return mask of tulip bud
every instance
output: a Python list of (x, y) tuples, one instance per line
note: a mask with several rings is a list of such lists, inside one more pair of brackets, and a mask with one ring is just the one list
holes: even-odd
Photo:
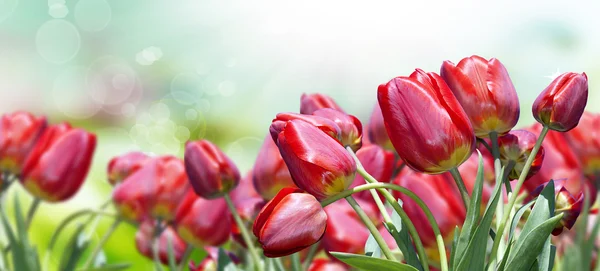
[(427, 73), (418, 69), (408, 77), (396, 77), (386, 84), (378, 86), (378, 97), (388, 134), (398, 154), (406, 163), (410, 167), (418, 171), (432, 174), (441, 173), (457, 167), (469, 158), (475, 147), (475, 136), (470, 121), (461, 106), (440, 76), (434, 73)]
[(313, 94), (302, 94), (301, 98), (300, 113), (302, 114), (311, 115), (315, 111), (319, 109), (326, 108), (332, 108), (339, 111), (344, 112), (342, 108), (338, 106), (336, 102), (330, 97), (323, 94), (315, 93)]
[[(187, 247), (187, 245), (176, 233), (169, 225), (162, 232), (158, 238), (158, 253), (160, 261), (164, 264), (169, 264), (169, 244), (173, 249), (173, 253), (175, 257), (175, 262), (180, 263)], [(156, 229), (155, 224), (152, 220), (146, 220), (142, 223), (141, 223), (135, 236), (136, 247), (140, 253), (150, 259), (154, 259), (154, 247), (156, 241), (154, 237)]]
[(211, 246), (220, 246), (229, 240), (231, 225), (231, 215), (224, 199), (220, 198), (210, 200), (198, 196), (194, 193), (190, 192), (185, 196), (176, 212), (174, 223), (174, 227), (181, 238), (190, 244), (196, 247)]
[(394, 150), (394, 148), (387, 133), (383, 116), (380, 107), (378, 103), (376, 103), (370, 118), (367, 126), (368, 134), (368, 138), (371, 143), (378, 145), (388, 150)]
[(299, 189), (291, 188), (284, 188), (269, 202), (265, 206), (258, 215), (253, 226), (253, 232), (262, 246), (265, 256), (270, 257), (279, 257), (290, 255), (314, 244), (320, 240), (324, 234), (327, 222), (327, 215), (316, 198), (310, 194), (304, 193)]
[(361, 122), (354, 116), (329, 108), (324, 108), (315, 111), (312, 115), (323, 117), (329, 119), (333, 121), (340, 127), (341, 133), (340, 142), (345, 146), (350, 146), (356, 152), (362, 145), (362, 130), (363, 130)]
[(552, 81), (548, 87), (542, 91), (535, 101), (532, 108), (533, 114), (536, 120), (550, 129), (562, 132), (566, 132), (576, 127), (584, 111), (587, 102), (588, 94), (588, 86), (587, 77), (585, 73), (580, 74), (571, 72), (567, 72), (559, 76)]
[[(207, 256), (204, 259), (200, 264), (196, 266), (192, 263), (189, 264), (189, 271), (217, 271), (218, 264), (219, 258), (219, 248), (207, 246), (203, 249), (207, 252)], [(237, 264), (241, 263), (239, 259), (236, 255), (229, 251), (225, 251), (225, 254), (230, 258), (233, 263)]]
[(196, 194), (207, 199), (212, 199), (221, 197), (236, 187), (239, 182), (240, 176), (238, 169), (231, 159), (224, 154), (219, 148), (212, 143), (206, 140), (199, 140), (201, 141), (189, 142), (186, 144), (185, 157), (185, 166), (187, 174)]
[(464, 58), (456, 65), (449, 61), (444, 61), (440, 73), (441, 76), (446, 82), (462, 106), (465, 112), (469, 118), (476, 136), (481, 138), (486, 137), (492, 132), (503, 134), (511, 130), (516, 124), (519, 118), (520, 112), (519, 102), (516, 91), (506, 69), (500, 61), (494, 58), (487, 60), (481, 57), (475, 55), (470, 57)]
[(308, 270), (309, 271), (347, 271), (350, 269), (345, 266), (345, 265), (338, 262), (332, 261), (328, 259), (322, 258), (318, 259), (315, 259), (311, 264)]
[(117, 156), (110, 160), (108, 167), (108, 180), (111, 185), (115, 185), (121, 182), (130, 175), (142, 167), (149, 157), (145, 153), (139, 152), (130, 152), (122, 155)]
[(45, 116), (37, 118), (31, 114), (26, 112), (15, 112), (15, 113), (3, 115), (0, 121), (0, 172), (9, 172), (16, 175), (20, 174), (24, 162), (27, 156), (34, 146), (37, 140), (47, 126), (47, 121)]
[[(376, 145), (369, 145), (362, 148), (355, 153), (357, 157), (367, 172), (380, 182), (389, 183), (391, 180), (392, 175), (395, 169), (396, 161), (394, 153), (386, 150)], [(373, 200), (370, 191), (364, 191), (354, 194), (355, 198), (358, 198), (369, 201)], [(354, 181), (350, 187), (352, 188), (366, 183), (364, 179), (360, 174), (356, 174)]]
[(286, 127), (278, 134), (279, 149), (284, 160), (297, 187), (306, 191), (319, 199), (323, 199), (329, 196), (334, 195), (346, 189), (351, 184), (354, 179), (356, 170), (356, 163), (350, 155), (339, 142), (325, 134), (315, 127), (305, 122), (297, 120), (287, 121)]
[(267, 136), (264, 141), (254, 165), (252, 181), (256, 190), (264, 199), (269, 200), (273, 198), (283, 187), (295, 187), (295, 185), (290, 174), (289, 170), (280, 154), (279, 149), (271, 137)]
[(89, 170), (96, 145), (96, 136), (82, 129), (72, 129), (68, 123), (48, 127), (37, 142), (25, 161), (20, 180), (24, 188), (30, 193), (36, 197), (49, 202), (57, 202), (66, 200), (73, 196), (79, 189), (83, 183)]
[[(527, 160), (536, 143), (537, 139), (536, 135), (528, 131), (522, 130), (515, 130), (498, 138), (498, 144), (500, 152), (500, 159), (505, 165), (512, 161), (514, 165), (509, 174), (509, 180), (515, 180), (519, 178)], [(527, 179), (538, 173), (541, 168), (544, 157), (544, 149), (542, 145), (537, 153), (532, 163), (526, 178)]]
[[(570, 230), (574, 225), (576, 223), (577, 219), (583, 208), (583, 203), (584, 195), (581, 191), (578, 196), (573, 196), (564, 185), (568, 182), (566, 179), (555, 180), (555, 211), (554, 215), (563, 214), (563, 216), (559, 223), (551, 233), (555, 236), (560, 235), (565, 228)], [(549, 183), (544, 183), (536, 188), (531, 194), (533, 198), (539, 196), (544, 188)]]
[(584, 112), (578, 126), (564, 134), (570, 146), (576, 154), (582, 164), (584, 172), (589, 178), (595, 178), (595, 176), (600, 176), (600, 128), (600, 114), (596, 114), (588, 112)]
[[(322, 242), (323, 246), (326, 251), (332, 251), (359, 254), (364, 254), (364, 246), (370, 234), (369, 230), (365, 226), (347, 202), (343, 201), (338, 201), (325, 207), (325, 211), (327, 215), (327, 227)], [(364, 203), (359, 206), (370, 206)]]
[(292, 113), (279, 113), (273, 121), (270, 127), (270, 132), (274, 142), (277, 144), (277, 138), (279, 134), (285, 127), (288, 121), (295, 120), (300, 120), (308, 123), (318, 128), (336, 140), (341, 141), (342, 137), (342, 132), (340, 128), (334, 121), (324, 117), (311, 115), (307, 115)]

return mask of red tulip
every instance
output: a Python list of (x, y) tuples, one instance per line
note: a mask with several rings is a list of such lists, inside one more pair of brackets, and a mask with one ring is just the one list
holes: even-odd
[(308, 270), (309, 271), (347, 271), (350, 269), (343, 264), (328, 259), (322, 258), (318, 258), (320, 259), (315, 259), (311, 264)]
[(119, 212), (124, 218), (134, 221), (140, 221), (148, 217), (170, 221), (174, 219), (176, 211), (182, 199), (190, 189), (183, 162), (179, 158), (172, 156), (163, 156), (159, 157), (149, 158), (147, 162), (138, 170), (127, 178), (113, 190), (113, 201)]
[(387, 133), (383, 116), (380, 107), (378, 103), (376, 103), (371, 115), (369, 122), (367, 126), (368, 133), (368, 137), (367, 137), (370, 141), (370, 143), (378, 145), (388, 150), (394, 150), (392, 143)]
[(344, 112), (342, 108), (338, 106), (334, 100), (330, 97), (323, 94), (316, 93), (314, 94), (303, 94), (301, 97), (300, 113), (310, 115), (315, 111), (319, 109), (326, 108), (332, 108), (339, 111)]
[(355, 116), (347, 114), (337, 110), (329, 108), (324, 108), (318, 110), (313, 113), (313, 115), (323, 117), (331, 120), (335, 122), (340, 128), (341, 133), (340, 137), (340, 141), (342, 145), (351, 147), (356, 152), (362, 145), (362, 134), (363, 130), (362, 123)]
[[(495, 182), (495, 178), (493, 158), (490, 153), (482, 153), (483, 164), (484, 168), (484, 172), (483, 176), (484, 181), (482, 193), (482, 205), (486, 206), (488, 201), (491, 196), (493, 192), (493, 185)], [(474, 188), (477, 176), (477, 172), (479, 164), (479, 157), (478, 153), (474, 152), (469, 159), (458, 168), (460, 172), (468, 192), (471, 195)]]
[(568, 131), (576, 127), (584, 111), (587, 102), (588, 94), (588, 86), (587, 77), (585, 73), (580, 74), (571, 72), (567, 72), (559, 76), (552, 81), (549, 86), (544, 89), (534, 102), (532, 110), (534, 116), (537, 121), (549, 127), (549, 129), (563, 132)]
[(503, 134), (511, 130), (516, 124), (519, 118), (520, 110), (519, 103), (516, 91), (506, 69), (500, 61), (494, 58), (487, 60), (481, 57), (475, 55), (470, 57), (464, 58), (456, 65), (449, 61), (444, 61), (440, 73), (441, 76), (446, 82), (464, 109), (470, 120), (477, 137), (486, 137), (492, 132)]
[(68, 123), (48, 127), (37, 142), (25, 161), (20, 180), (26, 190), (33, 195), (43, 200), (50, 202), (57, 202), (66, 200), (73, 196), (79, 189), (83, 183), (89, 170), (96, 145), (96, 136), (82, 129), (73, 129)]
[(585, 173), (588, 177), (593, 178), (597, 175), (600, 176), (600, 114), (596, 114), (588, 112), (584, 112), (578, 126), (565, 134), (570, 146), (577, 155), (581, 162)]
[(149, 158), (149, 156), (142, 152), (131, 152), (118, 156), (117, 156), (110, 160), (108, 167), (108, 180), (111, 185), (114, 185), (121, 182), (130, 175), (141, 168), (144, 164)]
[[(169, 243), (173, 249), (173, 254), (175, 257), (175, 262), (180, 263), (187, 247), (187, 245), (169, 225), (163, 230), (158, 239), (158, 253), (160, 261), (164, 264), (169, 264)], [(135, 236), (136, 247), (140, 253), (150, 259), (154, 259), (154, 250), (155, 242), (154, 238), (155, 230), (155, 223), (151, 220), (146, 220), (141, 223)]]
[[(328, 251), (344, 252), (348, 253), (363, 254), (365, 243), (371, 234), (348, 203), (344, 201), (339, 201), (324, 207), (328, 217), (327, 222), (327, 226), (322, 243), (325, 250)], [(370, 205), (362, 203), (361, 207)]]
[[(447, 239), (452, 235), (456, 226), (462, 225), (466, 212), (458, 192), (453, 184), (452, 178), (448, 173), (439, 175), (431, 175), (414, 172), (406, 172), (398, 177), (392, 182), (410, 190), (420, 197), (430, 209), (438, 224), (442, 235)], [(404, 209), (411, 220), (414, 224), (425, 246), (435, 246), (435, 236), (431, 227), (424, 213), (418, 205), (411, 199), (403, 194), (397, 192), (393, 192), (394, 196), (402, 200)]]
[(318, 128), (333, 138), (341, 142), (342, 136), (342, 132), (340, 127), (333, 120), (323, 117), (319, 116), (307, 115), (292, 113), (279, 113), (273, 121), (270, 127), (270, 132), (274, 142), (277, 143), (278, 136), (282, 131), (285, 127), (288, 121), (295, 120), (300, 120), (308, 123)]
[(295, 187), (295, 185), (288, 169), (279, 151), (279, 149), (271, 137), (267, 136), (264, 141), (254, 165), (252, 181), (256, 190), (264, 199), (269, 200), (273, 198), (283, 187)]
[(284, 188), (261, 210), (254, 223), (253, 228), (253, 232), (262, 246), (265, 256), (270, 257), (280, 257), (292, 254), (310, 246), (314, 244), (320, 240), (324, 234), (327, 222), (327, 215), (315, 197), (298, 189), (292, 188)]
[[(362, 148), (356, 152), (356, 155), (367, 172), (380, 182), (389, 183), (396, 166), (395, 156), (393, 152), (385, 150), (377, 145), (369, 145)], [(371, 193), (367, 191), (357, 193), (353, 195), (357, 198), (360, 198), (369, 201), (373, 200)], [(364, 179), (360, 174), (356, 174), (354, 181), (350, 187), (355, 187), (366, 183)], [(383, 200), (381, 194), (380, 196)]]
[[(515, 180), (519, 178), (522, 172), (523, 168), (535, 145), (537, 140), (537, 136), (529, 131), (521, 130), (515, 130), (498, 138), (498, 142), (500, 153), (500, 159), (505, 165), (512, 161), (514, 165), (509, 174), (509, 180)], [(527, 180), (537, 173), (541, 169), (544, 156), (544, 148), (542, 146), (536, 155), (532, 163), (529, 171), (526, 177)]]
[(297, 120), (287, 121), (286, 127), (278, 134), (278, 143), (281, 154), (289, 169), (295, 185), (320, 199), (336, 194), (344, 190), (351, 184), (354, 179), (356, 168), (355, 161), (339, 142), (325, 134), (320, 130), (306, 122)]
[[(584, 192), (579, 192), (577, 196), (573, 196), (567, 189), (565, 186), (568, 180), (563, 179), (555, 181), (555, 211), (554, 215), (563, 214), (563, 216), (559, 224), (555, 228), (552, 233), (554, 236), (558, 236), (563, 232), (564, 228), (571, 229), (575, 224), (579, 215), (583, 208), (583, 204)], [(536, 188), (531, 194), (532, 197), (537, 197), (542, 191), (547, 184), (546, 182)]]
[(18, 112), (3, 115), (0, 121), (0, 172), (9, 172), (16, 175), (20, 174), (24, 162), (27, 156), (34, 146), (37, 140), (47, 126), (47, 121), (45, 116), (37, 118), (33, 115), (26, 112), (18, 111)]
[[(195, 266), (191, 262), (189, 265), (189, 271), (216, 271), (218, 266), (219, 254), (219, 248), (215, 247), (210, 247), (208, 246), (203, 249), (207, 251), (207, 256), (202, 261), (199, 265)], [(232, 261), (232, 262), (236, 264), (240, 263), (239, 258), (234, 254), (228, 251), (224, 251), (227, 255)]]
[(219, 148), (212, 143), (206, 140), (199, 140), (201, 141), (189, 142), (186, 144), (185, 157), (185, 166), (187, 174), (194, 190), (199, 196), (209, 199), (220, 197), (232, 190), (239, 182), (240, 174), (236, 166), (231, 159), (224, 154)]
[(229, 238), (231, 226), (231, 219), (229, 210), (224, 199), (220, 198), (209, 200), (198, 196), (194, 193), (189, 192), (185, 197), (177, 210), (174, 222), (174, 227), (181, 238), (190, 244), (196, 247), (211, 246), (219, 246), (225, 243)]
[(429, 173), (442, 173), (458, 166), (468, 159), (475, 147), (475, 136), (468, 118), (461, 106), (440, 76), (434, 73), (427, 73), (418, 69), (408, 77), (396, 77), (386, 84), (378, 86), (378, 98), (388, 133), (397, 152), (408, 166), (418, 171)]

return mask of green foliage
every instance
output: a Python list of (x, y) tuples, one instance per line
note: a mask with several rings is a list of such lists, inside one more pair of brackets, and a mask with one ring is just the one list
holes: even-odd
[(393, 261), (361, 255), (345, 253), (335, 252), (330, 253), (339, 260), (353, 267), (361, 270), (370, 271), (416, 271), (418, 270), (409, 265)]
[[(392, 222), (393, 224), (384, 223), (385, 227), (395, 240), (404, 257), (404, 260), (410, 265), (420, 270), (424, 270), (418, 258), (417, 254), (407, 229), (398, 213), (394, 211), (391, 216)], [(397, 202), (401, 205), (400, 201)]]

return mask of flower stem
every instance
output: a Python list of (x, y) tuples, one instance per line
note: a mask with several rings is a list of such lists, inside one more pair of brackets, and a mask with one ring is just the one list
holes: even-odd
[(263, 270), (261, 263), (260, 257), (256, 249), (246, 226), (239, 215), (229, 195), (225, 193), (224, 198), (227, 203), (229, 209), (232, 214), (237, 225), (246, 244), (246, 246), (254, 262), (255, 270)]
[[(516, 201), (521, 188), (528, 174), (534, 159), (541, 147), (544, 139), (549, 130), (548, 126), (544, 126), (538, 138), (534, 147), (529, 155), (529, 156), (520, 175), (514, 190), (511, 194), (509, 200), (506, 210), (512, 210)], [(500, 225), (496, 234), (493, 245), (492, 252), (490, 256), (490, 263), (495, 259), (502, 236), (508, 220), (510, 217), (511, 212), (505, 212)]]
[(113, 223), (108, 230), (100, 240), (99, 242), (84, 265), (84, 269), (88, 269), (91, 268), (94, 261), (110, 237), (115, 231), (118, 227), (122, 221), (121, 218), (116, 218)]
[(460, 192), (461, 197), (466, 210), (468, 210), (469, 206), (470, 198), (469, 200), (469, 195), (461, 175), (457, 168), (455, 167), (450, 170), (450, 172)]
[(347, 202), (351, 205), (354, 210), (370, 232), (381, 249), (386, 258), (389, 260), (395, 261), (396, 260), (387, 244), (383, 238), (381, 234), (373, 223), (364, 211), (354, 199), (352, 196), (346, 197)]
[(297, 252), (291, 255), (292, 269), (295, 271), (303, 271), (302, 266), (300, 258), (300, 254)]
[(34, 197), (34, 199), (32, 203), (29, 208), (26, 218), (25, 223), (25, 231), (27, 231), (31, 225), (32, 222), (35, 214), (41, 202), (40, 198), (36, 197)]
[(304, 268), (304, 270), (308, 270), (311, 264), (313, 259), (317, 253), (317, 252), (319, 249), (320, 242), (317, 243), (312, 245), (309, 250), (303, 266)]
[(181, 259), (180, 266), (179, 264), (178, 270), (183, 271), (185, 270), (187, 262), (189, 262), (194, 250), (194, 246), (189, 244), (188, 244), (184, 253)]

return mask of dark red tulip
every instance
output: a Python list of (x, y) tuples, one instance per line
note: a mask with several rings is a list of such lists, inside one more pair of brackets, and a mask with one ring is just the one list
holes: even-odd
[[(390, 183), (396, 165), (395, 156), (393, 152), (385, 150), (377, 145), (369, 145), (362, 148), (356, 152), (356, 155), (367, 172), (380, 182)], [(353, 195), (357, 198), (360, 198), (369, 201), (373, 200), (371, 193), (367, 191), (357, 193)], [(360, 174), (356, 174), (354, 181), (350, 187), (355, 187), (366, 183), (364, 179)], [(383, 200), (381, 194), (380, 196)]]
[(111, 185), (115, 185), (121, 182), (130, 175), (141, 168), (144, 164), (149, 158), (149, 156), (142, 152), (133, 151), (116, 157), (111, 159), (108, 165), (108, 180)]
[(532, 109), (535, 119), (540, 123), (549, 127), (549, 129), (563, 132), (568, 131), (576, 127), (585, 109), (588, 96), (588, 81), (585, 73), (580, 74), (571, 72), (567, 72), (559, 76), (552, 81), (549, 86), (544, 89), (534, 102)]
[(265, 139), (257, 157), (253, 169), (253, 176), (252, 181), (256, 190), (264, 199), (269, 200), (273, 198), (283, 187), (296, 187), (293, 181), (287, 166), (282, 158), (278, 148), (271, 136), (267, 136)]
[[(365, 243), (369, 237), (370, 233), (348, 203), (344, 201), (339, 201), (325, 207), (325, 211), (327, 214), (327, 228), (322, 242), (323, 246), (326, 251), (332, 251), (359, 254), (364, 254)], [(360, 205), (363, 207), (364, 203)]]
[(181, 200), (190, 189), (189, 182), (185, 173), (185, 169), (183, 163), (179, 158), (172, 156), (152, 157), (138, 170), (127, 178), (113, 190), (112, 200), (122, 217), (134, 221), (139, 222), (144, 219), (150, 217), (154, 219), (159, 219), (167, 221), (172, 221)]
[(273, 121), (270, 127), (270, 133), (272, 137), (274, 142), (277, 143), (279, 135), (285, 127), (288, 121), (295, 120), (300, 120), (308, 123), (318, 128), (333, 138), (341, 142), (342, 136), (342, 132), (340, 127), (332, 120), (324, 117), (311, 115), (307, 115), (292, 113), (279, 113)]
[(253, 226), (253, 232), (262, 246), (264, 255), (268, 257), (280, 257), (292, 254), (310, 246), (314, 244), (320, 240), (324, 234), (327, 222), (327, 215), (316, 198), (310, 194), (304, 193), (299, 189), (293, 188), (284, 188), (269, 202), (265, 206), (258, 215)]
[(199, 140), (201, 141), (189, 142), (186, 144), (185, 157), (185, 166), (187, 174), (194, 190), (198, 195), (207, 199), (212, 199), (223, 196), (238, 185), (240, 178), (240, 174), (236, 166), (231, 159), (224, 154), (219, 148), (212, 143), (206, 140)]
[(362, 123), (356, 117), (331, 108), (325, 108), (314, 111), (312, 115), (323, 117), (331, 120), (335, 122), (340, 128), (341, 132), (340, 141), (342, 145), (351, 147), (355, 151), (359, 149), (362, 145), (362, 134), (363, 130)]
[[(201, 263), (196, 266), (192, 263), (189, 264), (189, 271), (216, 271), (218, 266), (219, 254), (219, 248), (207, 246), (203, 248), (207, 252), (207, 256), (203, 259)], [(237, 264), (241, 263), (239, 259), (236, 255), (229, 251), (224, 251), (227, 255), (232, 261), (233, 263)]]
[[(537, 139), (537, 135), (525, 130), (515, 130), (498, 138), (498, 144), (500, 152), (500, 160), (506, 165), (511, 161), (515, 164), (509, 174), (509, 179), (514, 180), (519, 179), (524, 166), (536, 143)], [(527, 180), (537, 173), (541, 169), (545, 151), (544, 151), (543, 145), (537, 153), (532, 163), (529, 171), (526, 177)]]
[(519, 102), (516, 91), (506, 69), (499, 60), (492, 58), (489, 61), (479, 56), (474, 55), (470, 57), (464, 58), (456, 65), (449, 61), (444, 61), (441, 68), (440, 75), (446, 82), (470, 119), (474, 132), (477, 137), (487, 137), (492, 132), (503, 134), (511, 130), (516, 124), (519, 118), (520, 111)]
[(231, 225), (231, 215), (224, 199), (220, 198), (210, 200), (198, 196), (190, 191), (185, 197), (177, 210), (174, 222), (174, 227), (181, 238), (190, 244), (196, 247), (211, 246), (219, 246), (228, 241), (230, 235)]
[(48, 127), (39, 139), (25, 161), (20, 180), (26, 190), (33, 195), (45, 201), (52, 202), (57, 202), (66, 200), (73, 196), (79, 189), (83, 183), (86, 177), (92, 162), (92, 158), (96, 145), (96, 136), (82, 129), (71, 128), (69, 124), (65, 123)]
[(576, 154), (581, 162), (585, 173), (588, 177), (593, 178), (600, 175), (600, 114), (597, 114), (589, 112), (584, 112), (578, 126), (565, 134), (570, 146)]
[(356, 169), (356, 163), (350, 155), (339, 142), (327, 135), (317, 128), (306, 122), (298, 120), (287, 121), (286, 126), (278, 136), (278, 143), (281, 154), (289, 169), (295, 185), (320, 199), (336, 194), (346, 189), (354, 180)]
[(376, 103), (373, 110), (367, 126), (367, 138), (369, 139), (370, 143), (378, 145), (388, 150), (394, 150), (392, 143), (387, 133), (383, 116), (380, 107), (378, 103)]
[(9, 114), (4, 114), (0, 120), (0, 172), (9, 172), (16, 175), (20, 174), (24, 162), (27, 156), (42, 133), (48, 124), (45, 116), (37, 117), (27, 112), (20, 111)]
[[(462, 225), (466, 212), (460, 196), (458, 192), (453, 184), (452, 177), (447, 173), (439, 175), (431, 175), (407, 171), (393, 180), (393, 183), (404, 187), (413, 192), (422, 199), (431, 211), (439, 226), (441, 234), (447, 239), (452, 235), (456, 226)], [(403, 194), (397, 192), (393, 192), (394, 196), (402, 200), (404, 209), (411, 220), (414, 224), (424, 245), (428, 247), (435, 246), (436, 243), (435, 236), (429, 222), (420, 207), (411, 199)]]
[(350, 270), (348, 267), (341, 263), (324, 258), (318, 258), (320, 259), (315, 259), (311, 264), (308, 270), (309, 271), (346, 271)]
[(418, 171), (429, 173), (441, 173), (457, 167), (469, 158), (475, 147), (475, 136), (470, 121), (459, 103), (441, 77), (434, 73), (427, 73), (422, 70), (418, 69), (408, 77), (396, 77), (386, 84), (380, 85), (378, 89), (378, 97), (388, 134), (397, 152), (408, 166)]
[[(568, 181), (567, 179), (555, 180), (555, 211), (554, 215), (563, 214), (563, 216), (559, 224), (555, 228), (552, 233), (554, 236), (558, 236), (563, 232), (564, 228), (571, 229), (575, 224), (579, 215), (583, 208), (584, 193), (580, 192), (575, 196), (569, 192), (565, 186)], [(531, 194), (532, 197), (537, 197), (548, 183), (544, 183), (536, 188)]]
[[(176, 263), (180, 263), (187, 247), (187, 245), (169, 225), (162, 232), (158, 238), (158, 253), (160, 261), (164, 264), (169, 264), (169, 244), (171, 244)], [(150, 259), (154, 259), (154, 247), (155, 243), (154, 236), (156, 228), (155, 227), (155, 223), (151, 220), (146, 220), (141, 223), (135, 236), (136, 247), (140, 253)]]
[(338, 106), (336, 102), (330, 97), (323, 94), (316, 93), (312, 94), (302, 94), (301, 98), (300, 113), (310, 115), (315, 111), (319, 109), (326, 108), (332, 108), (339, 111), (344, 112), (342, 108)]

